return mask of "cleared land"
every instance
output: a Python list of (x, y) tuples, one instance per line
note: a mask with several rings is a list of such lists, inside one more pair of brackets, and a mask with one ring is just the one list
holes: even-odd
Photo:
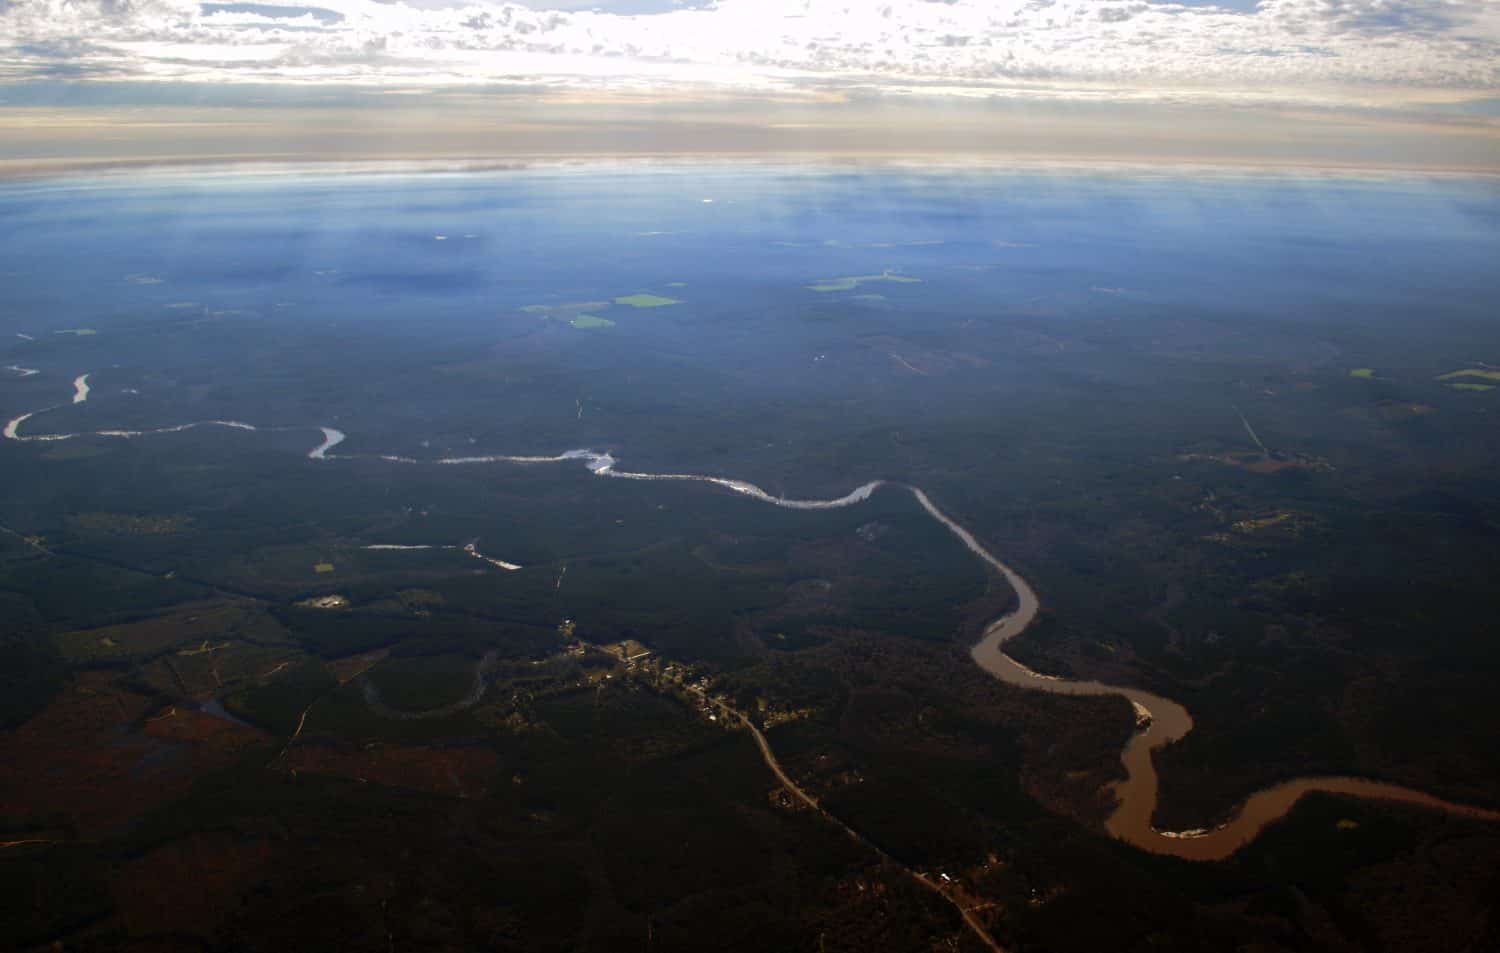
[(590, 329), (614, 327), (617, 323), (609, 319), (589, 314), (580, 314), (569, 322), (572, 327), (583, 329)]
[(1469, 377), (1482, 379), (1488, 381), (1500, 382), (1500, 370), (1481, 368), (1463, 368), (1439, 376), (1437, 380), (1448, 381)]
[(874, 282), (911, 283), (921, 283), (921, 279), (886, 272), (878, 275), (850, 276), (821, 280), (807, 286), (809, 290), (823, 293), (849, 291), (854, 290), (863, 284)]
[(215, 644), (236, 639), (262, 644), (281, 643), (287, 640), (287, 632), (265, 612), (252, 606), (236, 603), (205, 603), (185, 606), (175, 611), (142, 621), (60, 633), (53, 638), (58, 651), (67, 660), (80, 663), (93, 663), (145, 658), (163, 653), (177, 646), (192, 644), (190, 650), (199, 650), (205, 642)]
[(614, 298), (614, 304), (638, 308), (653, 308), (679, 304), (683, 302), (676, 299), (645, 293)]

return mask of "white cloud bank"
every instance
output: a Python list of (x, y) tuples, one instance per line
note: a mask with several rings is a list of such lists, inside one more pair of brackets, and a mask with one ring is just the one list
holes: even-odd
[(1366, 105), (1493, 96), (1500, 90), (1500, 3), (1495, 0), (1263, 0), (1252, 14), (1214, 7), (1123, 0), (722, 0), (711, 7), (640, 16), (536, 10), (510, 3), (479, 3), (437, 8), (371, 0), (313, 0), (309, 3), (193, 2), (186, 0), (0, 0), (0, 82), (72, 79), (230, 83), (331, 84), (396, 90), (521, 84), (573, 95), (645, 96), (766, 95), (815, 98), (864, 92), (1192, 101), (1274, 101)]

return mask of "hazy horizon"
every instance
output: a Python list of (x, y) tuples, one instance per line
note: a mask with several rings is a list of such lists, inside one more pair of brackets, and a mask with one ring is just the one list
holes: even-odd
[(905, 0), (868, 6), (808, 0), (779, 2), (411, 3), (340, 0), (317, 4), (10, 0), (0, 4), (0, 167), (260, 159), (503, 158), (540, 155), (922, 155), (1486, 171), (1500, 170), (1500, 16), (1492, 5), (1464, 0), (1272, 0), (1215, 4), (1098, 0), (1048, 0), (1042, 3)]

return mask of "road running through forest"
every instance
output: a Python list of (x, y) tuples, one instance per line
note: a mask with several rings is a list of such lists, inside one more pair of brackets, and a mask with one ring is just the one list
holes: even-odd
[[(347, 455), (328, 452), (345, 442), (348, 435), (332, 427), (266, 427), (278, 431), (302, 429), (321, 431), (322, 441), (307, 453), (309, 459), (325, 462), (349, 459), (376, 459), (404, 465), (539, 465), (579, 462), (597, 477), (643, 481), (706, 483), (784, 509), (821, 510), (860, 505), (884, 486), (908, 491), (929, 516), (949, 530), (969, 551), (1004, 578), (1017, 595), (1017, 607), (989, 624), (971, 653), (976, 664), (1008, 684), (1061, 695), (1119, 695), (1130, 701), (1143, 727), (1134, 734), (1120, 755), (1127, 777), (1115, 786), (1118, 805), (1105, 824), (1110, 834), (1142, 850), (1197, 861), (1221, 860), (1255, 839), (1266, 826), (1284, 817), (1304, 794), (1318, 792), (1398, 802), (1478, 820), (1500, 822), (1500, 811), (1448, 801), (1414, 789), (1364, 778), (1338, 776), (1297, 778), (1257, 791), (1233, 812), (1229, 821), (1211, 829), (1168, 831), (1157, 829), (1150, 823), (1158, 801), (1159, 780), (1152, 756), (1155, 751), (1186, 736), (1194, 724), (1190, 715), (1180, 703), (1136, 688), (1060, 678), (1035, 672), (1004, 653), (1004, 644), (1027, 629), (1039, 613), (1040, 599), (1023, 577), (991, 553), (968, 529), (939, 508), (921, 488), (878, 480), (868, 481), (841, 497), (824, 500), (802, 500), (773, 496), (754, 484), (726, 477), (677, 473), (643, 473), (618, 469), (618, 460), (609, 452), (575, 448), (556, 455), (495, 455), (423, 459), (391, 455)], [(87, 437), (126, 438), (175, 433), (209, 425), (256, 432), (259, 428), (239, 421), (209, 420), (139, 431), (109, 430), (22, 435), (21, 430), (32, 418), (68, 405), (58, 404), (10, 419), (0, 436), (17, 442), (53, 442)], [(75, 403), (88, 398), (88, 373), (75, 379)], [(763, 735), (754, 729), (768, 764), (776, 764)], [(798, 792), (777, 766), (773, 768), (792, 791)], [(507, 571), (512, 564), (494, 562)]]

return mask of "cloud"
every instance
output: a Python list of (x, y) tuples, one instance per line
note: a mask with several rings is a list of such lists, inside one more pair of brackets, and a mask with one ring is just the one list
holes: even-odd
[(335, 11), (320, 7), (286, 6), (257, 3), (206, 3), (201, 3), (200, 10), (205, 16), (218, 13), (239, 14), (247, 14), (274, 19), (299, 19), (306, 17), (325, 23), (337, 23), (343, 19), (343, 15)]
[(664, 0), (539, 0), (531, 5), (503, 2), (332, 0), (307, 4), (173, 0), (0, 0), (0, 57), (0, 77), (18, 80), (76, 75), (124, 81), (323, 84), (396, 88), (459, 88), (519, 83), (568, 92), (814, 96), (857, 89), (887, 95), (999, 96), (1362, 103), (1409, 95), (1411, 90), (1465, 90), (1492, 96), (1500, 87), (1500, 5), (1486, 0), (1264, 0), (1251, 12), (1226, 6), (1126, 0)]

